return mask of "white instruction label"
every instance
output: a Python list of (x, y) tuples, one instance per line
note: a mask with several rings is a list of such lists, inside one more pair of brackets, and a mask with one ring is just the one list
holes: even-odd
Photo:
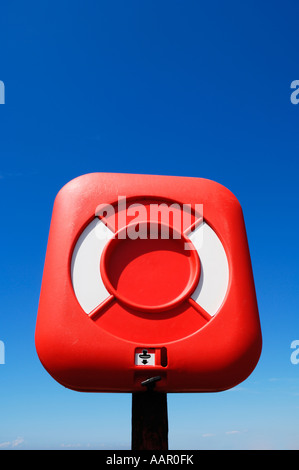
[(140, 348), (135, 351), (135, 365), (140, 366), (154, 366), (155, 364), (155, 350), (153, 349)]

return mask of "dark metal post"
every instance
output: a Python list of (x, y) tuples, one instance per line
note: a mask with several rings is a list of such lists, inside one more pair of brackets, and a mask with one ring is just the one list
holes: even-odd
[(160, 377), (155, 377), (141, 383), (147, 387), (147, 390), (143, 392), (136, 392), (132, 393), (132, 441), (131, 446), (132, 450), (168, 450), (168, 422), (167, 399), (167, 394), (162, 392), (158, 392), (154, 390), (155, 381), (160, 380)]

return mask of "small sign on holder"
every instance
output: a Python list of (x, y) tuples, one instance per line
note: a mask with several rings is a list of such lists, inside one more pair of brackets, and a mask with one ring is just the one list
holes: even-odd
[(137, 349), (135, 355), (135, 365), (143, 366), (146, 365), (151, 366), (155, 366), (155, 350), (153, 349)]

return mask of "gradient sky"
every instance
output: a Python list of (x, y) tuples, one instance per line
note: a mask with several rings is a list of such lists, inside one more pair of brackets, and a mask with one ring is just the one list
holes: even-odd
[(263, 351), (257, 367), (248, 379), (232, 390), (214, 394), (168, 394), (169, 449), (299, 449), (299, 366), (291, 363), (291, 342), (299, 339), (298, 240), (299, 106), (291, 103), (291, 81), (299, 79), (298, 28), (298, 1), (262, 2), (217, 1), (212, 2), (167, 0), (136, 1), (18, 1), (1, 4), (0, 27), (0, 79), (5, 83), (5, 104), (0, 106), (1, 275), (0, 290), (0, 340), (5, 344), (5, 364), (0, 364), (0, 449), (130, 449), (131, 415), (131, 394), (86, 394), (67, 390), (53, 380), (42, 367), (35, 351), (34, 332), (48, 234), (54, 198), (61, 187), (73, 178), (89, 172), (115, 172), (193, 176), (212, 179), (229, 188), (240, 201), (244, 212), (256, 286), (263, 336)]

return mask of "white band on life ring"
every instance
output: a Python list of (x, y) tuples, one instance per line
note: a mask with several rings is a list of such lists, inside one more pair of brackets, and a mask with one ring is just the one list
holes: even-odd
[(109, 297), (109, 293), (106, 288), (102, 280), (100, 272), (100, 260), (101, 254), (109, 239), (115, 235), (100, 219), (96, 218), (84, 229), (77, 242), (73, 253), (71, 267), (71, 276), (74, 291), (78, 301), (84, 311), (89, 314), (93, 310)]
[(217, 235), (207, 223), (203, 221), (195, 230), (189, 234), (189, 238), (193, 244), (199, 256), (201, 264), (201, 274), (199, 282), (191, 297), (194, 301), (200, 305), (209, 315), (213, 316), (216, 314), (224, 300), (227, 291), (229, 280), (229, 269), (227, 257), (223, 246)]

